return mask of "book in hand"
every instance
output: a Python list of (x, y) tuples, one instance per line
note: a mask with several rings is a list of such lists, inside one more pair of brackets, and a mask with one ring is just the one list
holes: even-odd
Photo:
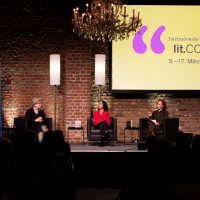
[(147, 118), (148, 120), (155, 124), (156, 122), (156, 120)]
[(149, 119), (155, 124), (156, 122), (156, 120)]

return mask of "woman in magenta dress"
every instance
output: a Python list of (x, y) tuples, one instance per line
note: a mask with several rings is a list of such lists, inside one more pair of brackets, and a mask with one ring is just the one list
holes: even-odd
[(95, 111), (94, 114), (94, 127), (98, 129), (100, 129), (101, 139), (100, 137), (101, 141), (101, 146), (104, 146), (105, 137), (106, 138), (110, 137), (109, 136), (109, 132), (108, 132), (110, 125), (110, 115), (109, 115), (107, 103), (104, 101), (99, 101), (98, 107), (98, 111)]

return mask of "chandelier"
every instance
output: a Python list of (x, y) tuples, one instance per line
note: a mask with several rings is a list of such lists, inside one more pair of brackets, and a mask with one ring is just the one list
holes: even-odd
[(139, 29), (142, 25), (141, 21), (142, 21), (139, 17), (140, 12), (139, 9), (136, 17), (135, 13), (135, 9), (133, 8), (132, 14), (133, 15), (129, 16), (126, 11), (126, 5), (123, 5), (121, 1), (117, 0), (92, 0), (90, 8), (88, 2), (86, 5), (86, 12), (79, 16), (79, 8), (73, 9), (74, 14), (74, 18), (72, 20), (73, 28), (73, 32), (77, 33), (79, 36), (83, 36), (86, 40), (87, 39), (106, 42), (106, 41), (110, 42), (113, 40), (117, 41), (118, 39), (121, 40), (128, 39), (131, 33), (135, 34), (137, 31), (139, 34)]

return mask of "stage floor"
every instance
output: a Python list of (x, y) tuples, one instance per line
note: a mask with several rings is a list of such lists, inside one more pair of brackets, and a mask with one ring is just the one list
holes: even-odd
[(125, 143), (115, 142), (105, 143), (105, 146), (101, 147), (98, 145), (101, 143), (97, 142), (87, 142), (89, 143), (79, 144), (70, 144), (71, 148), (71, 152), (145, 152), (148, 150), (138, 150), (138, 143), (136, 142), (128, 142), (124, 144)]

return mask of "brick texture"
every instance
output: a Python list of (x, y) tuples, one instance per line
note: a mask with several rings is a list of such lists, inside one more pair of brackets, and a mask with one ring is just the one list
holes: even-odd
[[(50, 86), (49, 73), (49, 55), (55, 53), (61, 54), (61, 85), (56, 87), (56, 97), (57, 99), (56, 112), (57, 129), (61, 129), (65, 134), (65, 138), (67, 142), (79, 143), (82, 142), (82, 131), (73, 131), (67, 132), (67, 128), (74, 125), (76, 120), (81, 120), (83, 126), (85, 131), (85, 140), (87, 140), (86, 134), (87, 120), (97, 108), (98, 100), (98, 87), (94, 83), (94, 55), (97, 53), (106, 53), (106, 84), (102, 88), (102, 99), (107, 101), (111, 116), (117, 117), (118, 123), (118, 140), (123, 142), (124, 133), (124, 129), (127, 120), (132, 120), (134, 126), (139, 126), (139, 118), (146, 116), (149, 110), (154, 110), (157, 101), (160, 97), (166, 99), (171, 117), (179, 117), (180, 121), (180, 129), (185, 132), (196, 134), (200, 134), (200, 95), (184, 94), (160, 94), (156, 93), (148, 94), (126, 94), (120, 95), (112, 94), (109, 90), (109, 79), (110, 55), (109, 44), (97, 42), (92, 42), (85, 40), (73, 33), (73, 28), (71, 22), (73, 15), (72, 9), (77, 6), (77, 2), (72, 0), (68, 1), (62, 0), (57, 1), (45, 0), (36, 1), (22, 0), (16, 1), (5, 1), (0, 4), (1, 11), (0, 20), (0, 55), (1, 71), (2, 123), (4, 127), (13, 126), (14, 117), (24, 116), (26, 111), (31, 105), (31, 101), (33, 97), (42, 97), (43, 108), (47, 116), (53, 118), (54, 113), (53, 90), (53, 86)], [(138, 135), (137, 130), (132, 133), (127, 132), (127, 139), (129, 140)], [(80, 1), (82, 5), (85, 5), (85, 1)], [(85, 11), (84, 7), (81, 12)]]
[[(187, 133), (200, 134), (200, 105), (199, 107), (200, 99), (200, 94), (178, 93), (179, 94), (159, 93), (131, 94), (112, 94), (109, 89), (109, 67), (111, 66), (110, 59), (109, 44), (94, 43), (92, 46), (92, 70), (91, 75), (92, 79), (91, 96), (91, 109), (93, 113), (97, 109), (98, 99), (98, 87), (94, 83), (94, 75), (95, 69), (94, 60), (94, 56), (97, 52), (106, 54), (106, 82), (105, 86), (102, 86), (101, 99), (106, 101), (108, 104), (110, 115), (117, 118), (117, 132), (119, 141), (124, 141), (124, 129), (126, 125), (126, 120), (132, 120), (133, 126), (139, 127), (139, 119), (147, 116), (148, 111), (152, 111), (156, 109), (156, 104), (159, 99), (165, 99), (167, 103), (170, 118), (171, 117), (179, 117), (179, 129)], [(126, 131), (126, 139), (130, 141), (130, 140), (138, 138), (138, 131), (136, 130), (134, 131)]]
[(2, 67), (1, 72), (2, 86), (1, 90), (2, 94), (2, 124), (4, 127), (13, 126), (14, 117), (24, 116), (26, 111), (31, 105), (32, 98), (41, 96), (44, 110), (48, 117), (54, 117), (54, 105), (53, 86), (50, 86), (49, 73), (49, 55), (56, 53), (61, 54), (61, 85), (56, 87), (56, 128), (62, 130), (66, 135), (67, 142), (82, 142), (82, 133), (76, 133), (72, 132), (67, 136), (67, 131), (68, 126), (74, 126), (75, 120), (81, 120), (85, 130), (86, 128), (86, 119), (90, 114), (90, 102), (91, 62), (90, 43), (80, 38), (72, 32), (71, 18), (73, 13), (71, 7), (71, 3), (64, 1), (44, 1), (9, 1), (2, 5), (1, 13), (0, 52), (0, 62)]

